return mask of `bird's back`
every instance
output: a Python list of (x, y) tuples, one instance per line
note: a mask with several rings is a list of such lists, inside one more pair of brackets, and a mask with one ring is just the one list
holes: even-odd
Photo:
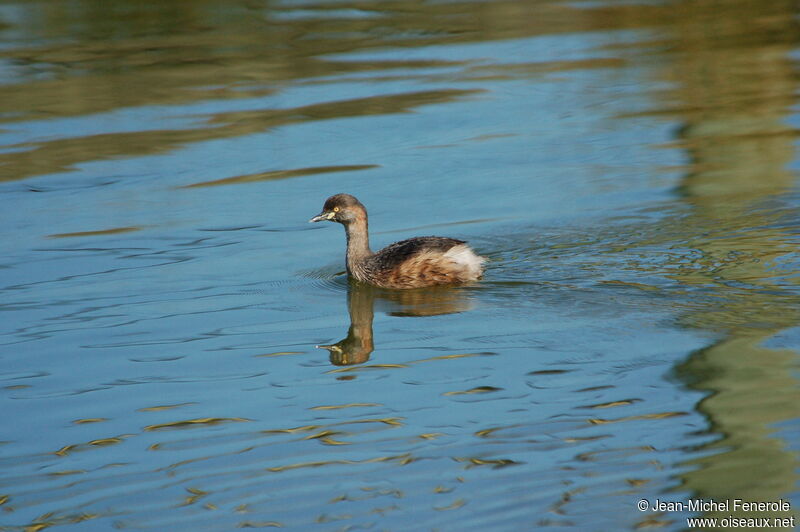
[(481, 264), (485, 259), (476, 255), (464, 241), (451, 238), (427, 236), (408, 239), (390, 245), (371, 256), (365, 265), (365, 272), (371, 278), (363, 280), (389, 288), (410, 288), (468, 282), (480, 278), (482, 271)]

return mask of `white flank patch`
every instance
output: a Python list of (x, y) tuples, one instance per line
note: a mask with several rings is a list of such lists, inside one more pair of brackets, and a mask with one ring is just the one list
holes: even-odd
[(460, 244), (449, 249), (444, 255), (455, 262), (464, 266), (471, 276), (477, 279), (482, 273), (482, 265), (486, 260), (486, 259), (475, 254), (475, 253), (468, 245)]

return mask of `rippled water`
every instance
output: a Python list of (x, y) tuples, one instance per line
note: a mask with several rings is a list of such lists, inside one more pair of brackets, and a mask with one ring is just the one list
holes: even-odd
[[(0, 219), (3, 229), (0, 269), (0, 530), (226, 530), (242, 527), (336, 530), (686, 529), (691, 512), (640, 512), (638, 500), (785, 500), (799, 508), (800, 208), (797, 87), (800, 31), (793, 1), (476, 2), (100, 2), (0, 2)], [(339, 226), (305, 223), (336, 192), (356, 193), (369, 209), (374, 248), (412, 235), (437, 234), (466, 239), (490, 260), (484, 280), (469, 287), (397, 292), (348, 283), (343, 273), (344, 234)], [(754, 516), (743, 512), (708, 512), (706, 517)]]

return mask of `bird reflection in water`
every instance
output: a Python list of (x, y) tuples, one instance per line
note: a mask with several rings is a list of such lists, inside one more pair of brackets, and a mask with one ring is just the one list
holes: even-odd
[(370, 355), (374, 349), (373, 330), (374, 307), (377, 299), (379, 306), (385, 308), (388, 315), (403, 317), (420, 317), (462, 312), (470, 310), (472, 305), (467, 292), (458, 287), (443, 287), (402, 290), (395, 290), (380, 288), (351, 279), (348, 286), (347, 301), (351, 324), (346, 337), (335, 344), (316, 346), (330, 351), (330, 360), (333, 365), (342, 366), (364, 363), (369, 360)]

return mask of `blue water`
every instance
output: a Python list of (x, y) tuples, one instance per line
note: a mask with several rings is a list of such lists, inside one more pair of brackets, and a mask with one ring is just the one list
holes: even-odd
[[(94, 2), (8, 2), (0, 7), (0, 224), (0, 409), (0, 530), (74, 529), (207, 530), (278, 526), (296, 530), (375, 530), (686, 529), (691, 512), (639, 512), (637, 501), (746, 500), (800, 502), (797, 476), (800, 199), (795, 148), (797, 39), (791, 6), (752, 1), (721, 8), (703, 0), (679, 16), (680, 2), (382, 3), (116, 3), (99, 18)], [(344, 272), (344, 233), (336, 224), (307, 224), (329, 194), (354, 193), (368, 208), (373, 249), (410, 236), (432, 234), (463, 238), (489, 260), (483, 281), (446, 290), (385, 291), (349, 283)]]

